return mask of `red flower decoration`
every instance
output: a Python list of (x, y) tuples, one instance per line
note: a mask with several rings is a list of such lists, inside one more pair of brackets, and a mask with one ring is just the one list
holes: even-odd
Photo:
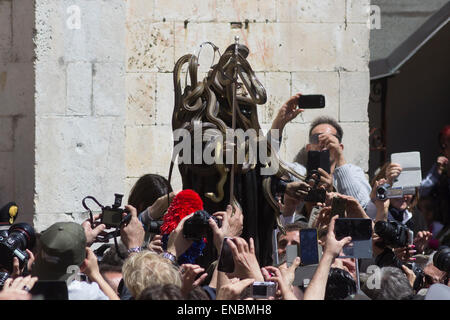
[(203, 210), (203, 202), (199, 195), (195, 191), (188, 189), (183, 190), (176, 195), (169, 206), (167, 214), (165, 214), (163, 220), (163, 224), (160, 229), (162, 235), (168, 234), (172, 232), (183, 218), (192, 213), (199, 210)]

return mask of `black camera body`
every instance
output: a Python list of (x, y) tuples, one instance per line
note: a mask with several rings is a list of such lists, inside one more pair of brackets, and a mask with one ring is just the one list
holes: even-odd
[(120, 208), (122, 201), (123, 195), (121, 194), (115, 194), (115, 199), (114, 204), (110, 207), (111, 206), (106, 206), (102, 208), (101, 223), (105, 225), (107, 229), (112, 228), (116, 228), (120, 227), (121, 224), (123, 219), (123, 213), (128, 211), (124, 209)]
[(26, 251), (26, 248), (30, 250), (34, 247), (36, 240), (35, 232), (32, 226), (26, 223), (18, 223), (13, 225), (8, 229), (8, 237), (0, 236), (0, 264), (1, 268), (5, 269), (12, 273), (13, 269), (13, 258), (17, 257), (19, 261), (19, 267), (23, 269), (23, 267), (30, 257)]
[(210, 217), (214, 220), (220, 229), (221, 226), (221, 220), (217, 219), (216, 217), (211, 215), (207, 212), (203, 210), (197, 210), (193, 215), (193, 216), (188, 219), (184, 222), (183, 230), (183, 234), (185, 238), (191, 240), (196, 241), (200, 240), (207, 235), (207, 233), (210, 228), (208, 221)]
[(374, 229), (377, 234), (381, 237), (386, 245), (394, 248), (405, 247), (412, 243), (413, 232), (405, 226), (395, 221), (379, 221), (375, 223), (375, 227)]
[(304, 201), (308, 202), (319, 203), (325, 203), (326, 197), (326, 190), (322, 188), (317, 188), (320, 181), (320, 173), (317, 171), (320, 167), (328, 173), (330, 173), (330, 159), (329, 150), (326, 149), (321, 151), (308, 151), (307, 166), (307, 172), (306, 183), (312, 179), (315, 181), (314, 185), (305, 198)]
[(151, 221), (146, 225), (144, 227), (145, 231), (148, 232), (158, 234), (160, 234), (160, 228), (163, 224), (163, 221), (161, 220), (157, 220), (159, 221)]
[(450, 247), (446, 246), (440, 246), (438, 251), (434, 254), (433, 258), (433, 262), (434, 266), (438, 268), (440, 270), (449, 273), (450, 271)]

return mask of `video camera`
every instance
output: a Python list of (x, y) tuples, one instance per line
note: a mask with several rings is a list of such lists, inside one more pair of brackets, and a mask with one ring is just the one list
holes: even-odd
[(400, 153), (393, 153), (391, 156), (391, 161), (400, 165), (402, 169), (402, 171), (398, 177), (393, 181), (393, 185), (388, 184), (384, 184), (378, 187), (376, 191), (376, 195), (378, 199), (382, 200), (394, 198), (401, 198), (406, 195), (414, 195), (416, 192), (416, 187), (419, 187), (422, 180), (421, 171), (421, 161), (419, 152), (404, 152)]
[(383, 239), (385, 245), (395, 248), (405, 247), (413, 243), (413, 237), (414, 235), (412, 230), (401, 224), (395, 221), (379, 221), (375, 223), (374, 231)]
[(376, 188), (376, 197), (380, 200), (390, 199), (395, 198), (401, 198), (406, 195), (413, 195), (417, 192), (416, 191), (415, 187), (396, 187), (394, 188), (389, 184), (386, 183)]

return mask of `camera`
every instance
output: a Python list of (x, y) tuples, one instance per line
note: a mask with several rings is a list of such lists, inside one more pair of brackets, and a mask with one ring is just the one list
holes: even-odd
[(320, 180), (320, 173), (316, 170), (311, 170), (313, 171), (309, 171), (306, 180), (306, 182), (310, 181), (311, 179), (315, 181), (313, 186), (304, 199), (305, 202), (319, 203), (325, 203), (326, 197), (326, 191), (324, 188), (320, 188), (318, 187)]
[(438, 268), (440, 270), (446, 272), (450, 272), (450, 247), (446, 246), (441, 246), (438, 251), (434, 254), (433, 258), (433, 262), (434, 266)]
[(394, 248), (405, 247), (410, 244), (412, 244), (413, 238), (413, 231), (401, 224), (395, 221), (379, 221), (375, 223), (375, 231), (383, 240), (385, 244), (389, 246)]
[(17, 257), (19, 261), (19, 266), (21, 269), (30, 257), (26, 251), (26, 248), (30, 250), (34, 247), (36, 240), (36, 236), (33, 227), (26, 223), (18, 223), (13, 225), (8, 229), (8, 237), (0, 236), (0, 266), (12, 273), (13, 265), (13, 258)]
[(389, 184), (385, 183), (385, 184), (378, 186), (376, 190), (376, 197), (380, 200), (390, 199), (395, 198), (401, 198), (406, 195), (414, 195), (415, 193), (415, 187), (400, 187), (394, 188)]
[(105, 225), (107, 229), (110, 228), (116, 228), (120, 227), (123, 217), (123, 213), (127, 211), (125, 210), (120, 208), (122, 201), (123, 195), (121, 194), (115, 194), (115, 199), (114, 203), (111, 207), (107, 206), (102, 208), (101, 223)]
[(183, 234), (186, 239), (197, 241), (200, 240), (207, 235), (207, 233), (210, 227), (208, 221), (210, 217), (214, 220), (220, 229), (221, 226), (221, 221), (214, 216), (211, 215), (207, 212), (203, 210), (199, 210), (194, 213), (194, 215), (185, 221), (183, 228)]
[(256, 282), (256, 281), (243, 291), (243, 296), (246, 297), (252, 297), (256, 299), (266, 299), (270, 297), (274, 297), (276, 293), (277, 288), (277, 284), (274, 282)]
[(144, 227), (145, 231), (148, 232), (158, 234), (160, 234), (160, 227), (161, 227), (163, 223), (164, 222), (160, 220), (158, 221), (151, 221), (146, 225)]

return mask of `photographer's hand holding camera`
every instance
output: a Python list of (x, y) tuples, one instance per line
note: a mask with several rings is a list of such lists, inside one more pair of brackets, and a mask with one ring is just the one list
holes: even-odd
[[(292, 289), (292, 287), (289, 280), (285, 278), (280, 269), (273, 266), (267, 266), (261, 269), (262, 273), (266, 282), (273, 282), (277, 283), (277, 289), (276, 296), (278, 299), (289, 300), (298, 300)], [(297, 256), (298, 265), (300, 264), (300, 260)]]
[(180, 222), (179, 222), (177, 226), (170, 234), (168, 239), (167, 248), (166, 252), (167, 252), (178, 258), (192, 245), (193, 241), (185, 238), (183, 234), (183, 228), (185, 221), (192, 217), (194, 214), (194, 212), (184, 217)]
[(379, 187), (383, 185), (388, 182), (387, 181), (387, 180), (383, 178), (381, 179), (376, 181), (371, 193), (371, 199), (373, 203), (374, 203), (376, 208), (376, 212), (375, 221), (387, 221), (388, 217), (390, 202), (389, 198), (387, 198), (383, 200), (378, 199), (377, 195), (376, 197), (378, 187)]
[[(126, 205), (125, 208), (131, 215), (131, 219), (127, 225), (122, 225), (120, 231), (122, 241), (129, 251), (130, 254), (137, 251), (140, 251), (143, 243), (145, 235), (145, 231), (142, 225), (137, 216), (137, 211), (134, 207), (130, 205)], [(123, 215), (124, 217), (127, 215), (124, 211)]]
[(303, 200), (307, 196), (309, 191), (311, 190), (311, 186), (307, 183), (302, 181), (294, 181), (296, 182), (291, 182), (287, 184), (285, 191), (285, 195), (286, 194), (291, 197), (298, 200)]
[(251, 278), (240, 280), (236, 278), (235, 279), (231, 279), (230, 282), (219, 287), (217, 293), (216, 300), (240, 300), (244, 290), (248, 287), (255, 282), (255, 279), (251, 279)]
[[(208, 274), (203, 272), (206, 270), (198, 265), (192, 264), (183, 264), (180, 268), (181, 275), (182, 281), (181, 291), (182, 295), (186, 298), (188, 297), (190, 292), (201, 285), (208, 275)], [(202, 275), (198, 277), (201, 273)]]
[[(87, 246), (91, 246), (95, 241), (97, 236), (101, 234), (106, 228), (105, 224), (99, 224), (93, 228), (91, 224), (90, 219), (87, 219), (81, 224), (85, 232), (87, 242)], [(98, 214), (93, 216), (94, 223), (100, 220), (101, 216), (102, 215)]]
[(30, 275), (26, 277), (8, 278), (5, 282), (3, 288), (0, 292), (0, 300), (31, 300), (32, 296), (29, 292), (37, 281), (39, 279), (36, 277), (32, 277)]
[[(12, 278), (14, 278), (18, 277), (22, 275), (25, 269), (25, 265), (23, 265), (21, 269), (20, 264), (18, 257), (14, 257), (13, 260), (13, 267), (11, 275)], [(27, 271), (30, 272), (32, 268), (32, 266), (35, 260), (34, 254), (28, 249), (25, 250), (29, 256), (29, 258), (26, 267), (27, 267)]]
[(335, 258), (339, 256), (343, 248), (351, 242), (351, 237), (346, 237), (339, 241), (337, 240), (334, 232), (335, 226), (335, 222), (339, 215), (335, 215), (337, 216), (332, 217), (331, 221), (328, 227), (328, 231), (326, 240), (324, 253), (319, 263), (319, 265), (310, 283), (305, 292), (304, 296), (304, 300), (323, 300), (325, 296), (326, 286), (330, 269), (333, 262)]
[(220, 252), (225, 237), (237, 237), (242, 234), (243, 226), (243, 216), (242, 212), (238, 207), (234, 207), (235, 212), (233, 214), (233, 209), (231, 205), (228, 205), (225, 212), (221, 211), (215, 213), (212, 215), (221, 220), (221, 225), (220, 229), (215, 221), (211, 218), (209, 218), (208, 222), (213, 232), (214, 238), (214, 244), (218, 252)]
[(147, 248), (152, 251), (159, 254), (160, 253), (164, 252), (162, 245), (163, 245), (162, 239), (162, 235), (158, 235), (158, 234), (153, 237), (153, 238), (148, 244)]
[(288, 123), (297, 117), (301, 113), (305, 110), (303, 109), (297, 109), (298, 105), (298, 100), (302, 94), (298, 93), (287, 100), (282, 106), (279, 110), (274, 120), (273, 120), (271, 129), (276, 130), (276, 129), (282, 131), (286, 125)]
[(231, 278), (236, 277), (240, 279), (251, 278), (256, 280), (254, 281), (264, 281), (263, 275), (262, 275), (259, 264), (256, 257), (255, 252), (254, 242), (251, 237), (249, 241), (249, 245), (243, 238), (237, 237), (231, 239), (227, 239), (227, 242), (231, 249), (235, 266), (235, 271), (227, 276)]

